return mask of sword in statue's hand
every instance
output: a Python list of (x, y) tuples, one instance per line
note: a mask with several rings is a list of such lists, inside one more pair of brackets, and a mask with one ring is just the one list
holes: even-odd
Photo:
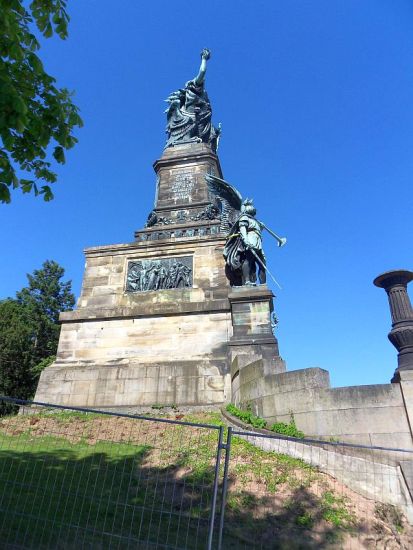
[[(281, 286), (269, 270), (266, 265), (261, 259), (252, 247), (246, 245), (246, 249), (250, 251), (254, 256), (257, 261), (261, 266), (270, 276), (276, 285), (282, 290)], [(283, 245), (278, 245), (281, 246)]]

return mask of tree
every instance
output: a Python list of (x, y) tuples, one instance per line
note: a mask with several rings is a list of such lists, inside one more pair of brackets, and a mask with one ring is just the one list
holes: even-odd
[[(35, 391), (38, 379), (42, 370), (52, 362), (57, 350), (60, 328), (58, 323), (59, 313), (71, 309), (75, 302), (74, 296), (71, 291), (71, 281), (63, 282), (64, 269), (53, 261), (45, 261), (41, 269), (34, 271), (32, 275), (28, 275), (28, 286), (16, 293), (16, 299), (9, 298), (0, 302), (0, 394), (25, 399), (32, 397)], [(0, 407), (0, 414), (10, 410), (10, 407)]]
[(35, 365), (44, 359), (56, 354), (60, 331), (59, 318), (60, 312), (72, 309), (75, 303), (75, 298), (71, 290), (71, 281), (63, 282), (64, 270), (57, 262), (46, 260), (40, 270), (34, 270), (33, 275), (27, 274), (29, 285), (16, 293), (17, 302), (23, 306), (34, 326), (34, 341), (33, 360)]
[[(0, 394), (25, 399), (32, 395), (34, 382), (34, 376), (31, 370), (33, 366), (34, 338), (34, 327), (26, 311), (16, 300), (8, 299), (0, 301)], [(0, 414), (10, 413), (13, 408), (0, 402)]]
[[(72, 94), (65, 88), (58, 88), (53, 77), (47, 74), (40, 59), (35, 52), (41, 47), (31, 28), (35, 25), (45, 38), (51, 37), (54, 31), (61, 39), (67, 38), (67, 26), (69, 19), (66, 10), (66, 0), (33, 0), (29, 5), (21, 0), (0, 0), (0, 201), (6, 203), (11, 201), (11, 189), (20, 188), (25, 194), (32, 191), (37, 195), (42, 195), (45, 201), (52, 200), (53, 195), (49, 185), (57, 180), (57, 175), (51, 170), (50, 153), (59, 164), (65, 163), (65, 150), (70, 149), (77, 141), (73, 134), (74, 127), (82, 127), (82, 121), (78, 113), (78, 109), (71, 101)], [(39, 186), (39, 180), (47, 184)]]

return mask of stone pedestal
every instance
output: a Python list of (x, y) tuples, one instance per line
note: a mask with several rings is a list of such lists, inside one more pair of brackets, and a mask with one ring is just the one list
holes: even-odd
[(227, 344), (232, 332), (231, 313), (228, 294), (231, 289), (225, 275), (225, 263), (222, 255), (225, 239), (221, 212), (212, 206), (216, 198), (211, 194), (205, 179), (206, 172), (222, 176), (218, 158), (205, 143), (192, 143), (167, 149), (154, 165), (157, 176), (157, 192), (154, 210), (145, 228), (136, 231), (134, 243), (94, 247), (85, 250), (86, 264), (81, 294), (75, 311), (61, 313), (62, 327), (56, 362), (42, 373), (35, 399), (65, 405), (112, 408), (117, 407), (131, 410), (135, 407), (158, 405), (206, 405), (223, 403), (228, 397), (230, 390)]
[(167, 148), (159, 160), (154, 163), (154, 169), (157, 176), (156, 185), (155, 204), (144, 229), (135, 232), (136, 241), (158, 240), (173, 237), (177, 238), (210, 235), (216, 235), (227, 232), (227, 222), (222, 216), (216, 198), (210, 191), (205, 178), (206, 173), (223, 177), (218, 157), (206, 143), (188, 143), (183, 145)]
[(218, 157), (206, 143), (189, 143), (166, 149), (154, 166), (157, 177), (155, 205), (144, 228), (135, 232), (135, 243), (88, 248), (85, 252), (86, 264), (81, 294), (75, 311), (61, 313), (62, 329), (55, 363), (42, 372), (35, 400), (65, 405), (133, 410), (154, 405), (217, 405), (230, 400), (240, 369), (255, 360), (260, 361), (260, 369), (253, 372), (255, 377), (271, 376), (285, 370), (285, 365), (279, 354), (277, 341), (271, 330), (272, 293), (266, 286), (231, 288), (225, 274), (223, 251), (228, 228), (237, 212), (209, 187), (205, 176), (209, 174), (222, 175)]
[(286, 371), (285, 363), (279, 355), (278, 342), (273, 334), (271, 324), (271, 313), (273, 309), (273, 295), (266, 285), (250, 286), (232, 287), (228, 297), (231, 307), (231, 314), (233, 333), (228, 345), (229, 351), (229, 362), (231, 366), (231, 377), (233, 401), (237, 400), (233, 397), (237, 395), (242, 370), (249, 365), (256, 362), (259, 366), (262, 377)]
[(388, 296), (392, 320), (392, 329), (388, 336), (390, 341), (396, 348), (398, 352), (398, 366), (392, 379), (392, 382), (400, 382), (400, 372), (406, 370), (413, 370), (413, 309), (407, 291), (407, 284), (413, 280), (413, 272), (405, 270), (394, 270), (382, 274), (373, 281), (375, 285), (386, 290)]

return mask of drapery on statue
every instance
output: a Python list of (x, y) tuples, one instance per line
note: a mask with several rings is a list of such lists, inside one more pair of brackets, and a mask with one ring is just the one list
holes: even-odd
[(208, 96), (204, 86), (207, 62), (210, 57), (210, 51), (206, 48), (201, 51), (201, 63), (198, 75), (193, 79), (187, 82), (184, 88), (178, 90), (172, 93), (167, 99), (169, 106), (166, 111), (167, 117), (167, 123), (166, 132), (168, 137), (165, 147), (191, 142), (202, 142), (210, 144), (213, 150), (216, 152), (221, 131), (220, 126), (216, 129), (211, 123), (212, 111)]
[(210, 191), (222, 201), (225, 208), (232, 213), (237, 213), (236, 218), (229, 231), (223, 254), (226, 261), (226, 274), (232, 286), (255, 286), (258, 282), (263, 285), (266, 281), (267, 272), (279, 287), (277, 282), (267, 268), (266, 261), (262, 246), (262, 230), (266, 229), (277, 241), (279, 247), (283, 246), (286, 242), (286, 238), (280, 237), (255, 218), (256, 210), (251, 199), (243, 199), (237, 190), (226, 181), (216, 176), (207, 173), (206, 178)]
[(227, 272), (229, 271), (230, 277), (234, 282), (235, 286), (248, 285), (255, 285), (258, 279), (260, 285), (266, 283), (266, 262), (262, 246), (262, 227), (260, 222), (255, 218), (256, 210), (251, 199), (246, 199), (242, 204), (241, 209), (241, 213), (231, 230), (224, 249), (224, 256), (226, 260)]

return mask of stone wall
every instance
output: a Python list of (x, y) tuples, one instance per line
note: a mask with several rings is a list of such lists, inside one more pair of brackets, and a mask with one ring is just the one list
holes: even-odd
[[(136, 315), (159, 315), (202, 308), (201, 303), (205, 304), (204, 309), (213, 310), (224, 306), (229, 312), (228, 295), (228, 285), (225, 275), (222, 254), (225, 239), (214, 237), (194, 237), (183, 240), (173, 239), (89, 248), (85, 250), (86, 262), (81, 294), (76, 311), (63, 313), (61, 317), (62, 322), (102, 315), (107, 317), (109, 313), (113, 316)], [(153, 292), (137, 293), (125, 293), (127, 267), (128, 261), (165, 257), (179, 257), (181, 256), (193, 256), (194, 281), (192, 289), (176, 289)], [(225, 304), (214, 302), (225, 299)]]
[(56, 404), (64, 405), (127, 410), (145, 406), (150, 407), (156, 405), (206, 405), (222, 403), (229, 390), (229, 378), (226, 374), (222, 364), (214, 364), (207, 361), (181, 361), (174, 364), (170, 362), (146, 364), (142, 362), (136, 363), (132, 362), (98, 365), (59, 366), (55, 364), (43, 372), (35, 400), (41, 402), (52, 402)]
[(132, 317), (121, 319), (109, 318), (96, 321), (65, 323), (62, 328), (57, 357), (57, 363), (78, 364), (84, 363), (103, 364), (126, 359), (127, 361), (154, 363), (171, 360), (179, 362), (190, 359), (200, 359), (209, 357), (226, 362), (226, 347), (229, 313), (225, 312), (201, 312), (182, 315), (173, 315), (161, 317)]
[[(230, 376), (227, 361), (227, 343), (232, 333), (231, 316), (228, 298), (229, 286), (225, 276), (222, 252), (224, 242), (223, 238), (210, 236), (145, 242), (90, 248), (86, 250), (86, 264), (81, 294), (76, 311), (61, 313), (62, 326), (56, 362), (42, 373), (35, 400), (75, 406), (106, 407), (124, 407), (154, 405), (207, 405), (221, 403), (229, 399)], [(181, 257), (192, 257), (193, 273), (193, 287), (141, 292), (126, 292), (127, 265), (130, 261)]]
[(255, 413), (265, 418), (269, 423), (282, 422), (289, 422), (293, 412), (297, 427), (310, 437), (333, 438), (343, 441), (362, 444), (413, 449), (413, 442), (408, 417), (400, 385), (390, 384), (330, 388), (328, 371), (316, 368), (306, 369), (274, 374), (265, 374), (263, 360), (259, 359), (238, 369), (236, 365), (232, 365), (232, 378), (233, 382), (232, 401), (242, 407), (251, 404)]

